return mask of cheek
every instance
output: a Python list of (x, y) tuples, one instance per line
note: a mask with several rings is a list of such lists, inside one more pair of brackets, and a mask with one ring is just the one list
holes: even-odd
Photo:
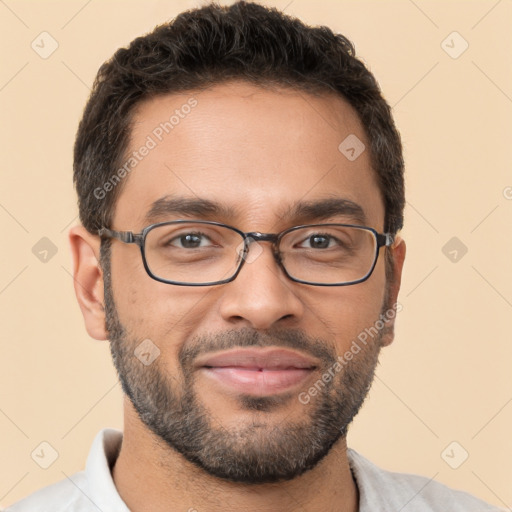
[(382, 257), (379, 261), (371, 277), (365, 282), (355, 286), (359, 287), (354, 298), (351, 308), (352, 313), (357, 320), (354, 325), (356, 331), (352, 333), (352, 340), (358, 338), (360, 334), (370, 331), (374, 333), (372, 339), (376, 340), (379, 334), (376, 333), (375, 328), (382, 324), (379, 321), (385, 299), (386, 293), (385, 260)]
[(113, 253), (112, 264), (112, 277), (114, 298), (120, 322), (126, 329), (129, 337), (136, 340), (151, 339), (164, 352), (170, 351), (176, 354), (184, 340), (193, 333), (199, 322), (205, 315), (211, 290), (206, 287), (181, 287), (161, 283), (149, 277), (143, 266), (140, 251), (120, 251)]
[(335, 340), (337, 353), (343, 352), (349, 348), (351, 343), (363, 332), (375, 325), (380, 316), (385, 296), (386, 282), (384, 268), (384, 259), (376, 267), (371, 277), (365, 282), (345, 287), (336, 287), (312, 290), (303, 295), (309, 312), (309, 318), (304, 320), (304, 328), (308, 334)]

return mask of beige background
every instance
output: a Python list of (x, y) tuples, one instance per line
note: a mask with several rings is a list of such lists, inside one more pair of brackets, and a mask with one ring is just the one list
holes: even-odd
[[(396, 342), (385, 351), (371, 395), (349, 433), (349, 444), (378, 464), (393, 470), (415, 472), (473, 493), (495, 505), (512, 508), (512, 380), (511, 376), (512, 250), (512, 175), (511, 171), (512, 109), (512, 66), (510, 61), (512, 5), (511, 1), (346, 1), (268, 0), (273, 5), (312, 24), (326, 24), (349, 37), (381, 83), (403, 137), (407, 167), (407, 207), (404, 234), (408, 246)], [(94, 435), (102, 426), (122, 427), (121, 393), (106, 344), (88, 338), (73, 293), (67, 231), (76, 221), (76, 201), (72, 183), (72, 146), (77, 125), (98, 66), (120, 46), (199, 1), (34, 1), (0, 0), (1, 65), (0, 70), (1, 151), (0, 222), (3, 244), (0, 280), (1, 340), (0, 402), (0, 505), (8, 505), (37, 488), (61, 479), (82, 468)], [(60, 454), (48, 469), (42, 469), (30, 455), (45, 440)], [(45, 30), (58, 42), (59, 48), (45, 60), (30, 45)], [(31, 250), (43, 236), (51, 240), (58, 252), (43, 263)], [(449, 467), (461, 462), (465, 450), (470, 456), (457, 470)], [(460, 246), (442, 247), (455, 236)], [(451, 57), (464, 48), (464, 40), (470, 45), (457, 59)], [(462, 256), (460, 243), (468, 248)]]

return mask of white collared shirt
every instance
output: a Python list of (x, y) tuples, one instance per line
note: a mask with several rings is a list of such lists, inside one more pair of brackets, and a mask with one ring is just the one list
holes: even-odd
[[(491, 506), (467, 493), (453, 490), (439, 483), (421, 476), (384, 471), (353, 450), (348, 449), (349, 462), (359, 490), (359, 512), (499, 512), (498, 508)], [(77, 473), (66, 479), (39, 490), (8, 508), (4, 512), (130, 512), (118, 493), (113, 480), (111, 472), (120, 450), (122, 439), (122, 432), (112, 429), (104, 429), (98, 433), (92, 445), (87, 461), (85, 470)]]

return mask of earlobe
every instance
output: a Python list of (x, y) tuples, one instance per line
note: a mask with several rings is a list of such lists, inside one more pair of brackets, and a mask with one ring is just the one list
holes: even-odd
[(396, 315), (400, 312), (402, 308), (398, 301), (398, 296), (401, 284), (401, 278), (406, 252), (406, 245), (404, 240), (397, 236), (394, 244), (390, 249), (392, 252), (393, 276), (387, 284), (388, 289), (387, 294), (386, 307), (387, 309), (386, 314), (389, 319), (381, 338), (381, 346), (387, 346), (392, 343), (394, 336), (394, 330)]
[(109, 338), (105, 326), (103, 274), (99, 263), (100, 251), (100, 238), (89, 233), (83, 226), (76, 226), (69, 231), (69, 238), (73, 260), (73, 273), (75, 293), (84, 318), (86, 329), (90, 336), (98, 340), (105, 340)]

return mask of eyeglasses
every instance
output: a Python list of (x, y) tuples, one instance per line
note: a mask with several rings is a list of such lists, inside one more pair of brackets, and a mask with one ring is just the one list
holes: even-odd
[(263, 249), (258, 242), (268, 242), (272, 244), (274, 257), (286, 276), (293, 281), (314, 286), (343, 286), (357, 284), (369, 278), (375, 267), (381, 247), (393, 245), (394, 237), (391, 233), (380, 234), (372, 228), (346, 224), (317, 224), (296, 226), (276, 234), (253, 232), (245, 233), (233, 227), (218, 222), (206, 221), (175, 220), (150, 225), (137, 234), (130, 231), (116, 231), (102, 227), (98, 232), (100, 237), (117, 239), (124, 243), (136, 243), (140, 248), (144, 266), (150, 277), (164, 283), (185, 286), (203, 286), (218, 285), (231, 282), (237, 277), (244, 263), (253, 261)]

